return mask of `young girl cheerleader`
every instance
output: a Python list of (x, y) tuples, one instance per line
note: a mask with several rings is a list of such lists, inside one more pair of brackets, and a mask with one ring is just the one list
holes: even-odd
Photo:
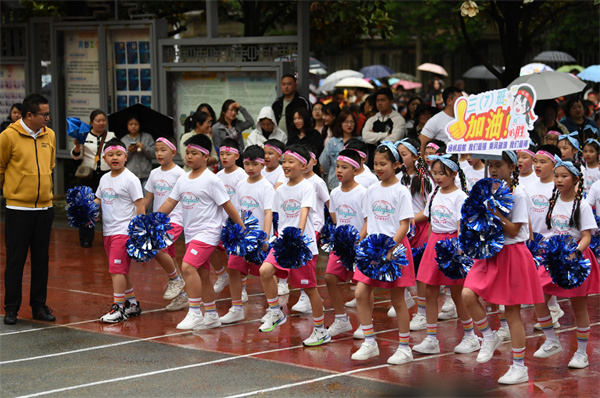
[(584, 192), (588, 193), (591, 187), (596, 181), (600, 180), (600, 171), (598, 162), (599, 158), (600, 148), (600, 142), (593, 138), (589, 138), (584, 142), (583, 151), (583, 157), (585, 161), (584, 180)]
[[(401, 364), (413, 361), (413, 356), (409, 344), (409, 315), (404, 296), (404, 288), (415, 285), (414, 268), (410, 245), (406, 236), (410, 222), (413, 217), (410, 194), (407, 188), (400, 183), (395, 174), (395, 169), (400, 167), (400, 157), (396, 148), (391, 142), (384, 141), (375, 151), (374, 162), (374, 170), (380, 179), (379, 183), (371, 186), (367, 191), (365, 202), (367, 220), (361, 232), (361, 239), (368, 235), (382, 233), (392, 237), (396, 245), (403, 244), (406, 248), (406, 257), (409, 262), (408, 266), (402, 268), (402, 276), (391, 282), (384, 282), (368, 278), (357, 269), (353, 278), (358, 282), (356, 293), (359, 319), (361, 324), (365, 339), (360, 348), (351, 356), (351, 360), (365, 360), (379, 355), (379, 349), (374, 337), (372, 318), (373, 307), (371, 296), (374, 287), (378, 287), (390, 289), (392, 305), (396, 309), (399, 333), (399, 347), (387, 362), (391, 364)], [(387, 258), (391, 256), (393, 249), (391, 249)]]
[(429, 169), (431, 168), (432, 162), (432, 161), (428, 159), (429, 154), (430, 155), (434, 155), (440, 153), (445, 153), (446, 146), (444, 142), (440, 140), (433, 139), (427, 142), (425, 149), (425, 155), (424, 159)]
[(518, 185), (517, 154), (512, 151), (504, 151), (501, 160), (488, 160), (490, 177), (503, 180), (509, 185), (514, 198), (513, 207), (507, 218), (495, 209), (494, 213), (499, 219), (503, 229), (505, 242), (503, 248), (494, 257), (475, 261), (465, 280), (462, 296), (466, 306), (476, 325), (483, 335), (483, 341), (477, 359), (477, 363), (485, 363), (491, 359), (495, 350), (500, 346), (501, 340), (490, 327), (484, 309), (479, 301), (479, 296), (489, 302), (505, 306), (506, 319), (508, 323), (512, 342), (513, 362), (507, 373), (497, 381), (501, 384), (515, 384), (525, 382), (529, 379), (527, 369), (524, 365), (524, 358), (526, 342), (524, 327), (520, 317), (520, 304), (542, 303), (544, 299), (534, 260), (525, 243), (529, 238), (528, 198), (524, 190)]
[[(156, 140), (154, 148), (155, 155), (160, 167), (151, 171), (145, 187), (146, 193), (144, 200), (144, 207), (146, 211), (152, 203), (155, 213), (167, 199), (180, 176), (186, 174), (184, 170), (173, 162), (173, 158), (177, 152), (173, 137), (161, 137)], [(175, 311), (188, 307), (188, 301), (187, 296), (183, 290), (185, 283), (178, 268), (176, 258), (175, 243), (183, 231), (183, 224), (180, 204), (169, 214), (172, 228), (170, 232), (173, 236), (173, 244), (159, 252), (154, 258), (167, 274), (169, 279), (163, 299), (173, 301), (166, 307), (166, 311)]]
[(272, 208), (279, 213), (278, 231), (280, 235), (286, 227), (295, 227), (303, 231), (306, 236), (312, 238), (309, 247), (314, 257), (302, 267), (297, 269), (284, 269), (277, 263), (274, 251), (270, 252), (260, 269), (261, 280), (269, 306), (263, 323), (259, 328), (259, 332), (269, 332), (286, 322), (286, 317), (281, 310), (278, 297), (277, 284), (273, 276), (281, 278), (289, 278), (289, 283), (294, 287), (304, 289), (310, 300), (313, 315), (314, 329), (310, 337), (303, 341), (304, 346), (315, 346), (327, 343), (331, 340), (328, 331), (324, 327), (324, 316), (322, 299), (317, 289), (316, 268), (318, 249), (315, 239), (312, 209), (315, 202), (315, 191), (309, 181), (304, 178), (304, 172), (308, 167), (310, 155), (306, 148), (300, 145), (291, 145), (284, 155), (283, 169), (288, 182), (276, 189)]
[(467, 188), (469, 192), (475, 184), (475, 183), (484, 178), (485, 165), (482, 159), (473, 157), (471, 154), (466, 154), (466, 162), (467, 168), (463, 170), (466, 180)]
[[(337, 187), (331, 192), (329, 206), (332, 219), (336, 226), (350, 225), (361, 231), (365, 221), (364, 206), (364, 199), (367, 189), (356, 182), (354, 178), (360, 167), (360, 157), (356, 151), (346, 149), (339, 152), (336, 164), (336, 176), (341, 185)], [(335, 319), (333, 323), (328, 329), (331, 337), (352, 330), (352, 326), (344, 308), (344, 301), (338, 284), (340, 281), (345, 282), (352, 278), (354, 273), (346, 269), (332, 249), (329, 255), (325, 276), (327, 286), (330, 298), (335, 314)]]
[(528, 149), (520, 150), (517, 151), (519, 174), (519, 182), (522, 187), (527, 190), (530, 185), (538, 179), (533, 169), (533, 162), (537, 148), (535, 144), (530, 139), (530, 144)]
[[(412, 204), (414, 216), (414, 223), (415, 233), (409, 240), (410, 244), (412, 248), (422, 247), (426, 243), (429, 230), (429, 220), (423, 214), (427, 198), (433, 190), (433, 181), (428, 171), (425, 163), (419, 153), (420, 142), (413, 138), (406, 138), (396, 143), (397, 148), (402, 161), (401, 171), (397, 176), (400, 180), (410, 191), (412, 198)], [(417, 313), (413, 315), (413, 320), (411, 320), (411, 330), (423, 330), (425, 327), (425, 285), (417, 282), (417, 295), (419, 304)], [(407, 307), (410, 308), (414, 305), (414, 301), (411, 296), (409, 290), (405, 288), (405, 298), (407, 302)], [(389, 317), (396, 316), (395, 310), (392, 306), (388, 312)]]
[[(437, 301), (440, 285), (449, 286), (451, 294), (464, 330), (464, 336), (460, 344), (454, 348), (454, 353), (469, 353), (477, 351), (480, 347), (479, 341), (475, 336), (473, 328), (474, 324), (463, 302), (461, 294), (464, 279), (449, 279), (438, 269), (435, 246), (438, 241), (457, 237), (462, 206), (467, 196), (465, 176), (459, 166), (457, 155), (432, 155), (432, 173), (437, 185), (436, 189), (430, 198), (423, 214), (430, 219), (430, 233), (426, 248), (421, 261), (416, 280), (426, 285), (427, 336), (421, 343), (413, 347), (414, 351), (425, 354), (433, 354), (440, 353), (440, 348), (437, 331), (438, 305)], [(462, 190), (454, 184), (454, 179), (458, 173), (462, 184)]]
[(139, 179), (129, 170), (124, 167), (127, 160), (127, 151), (124, 144), (114, 137), (105, 144), (103, 157), (110, 168), (110, 173), (106, 173), (100, 180), (96, 193), (95, 202), (101, 206), (102, 212), (103, 232), (105, 249), (109, 262), (109, 271), (112, 279), (114, 302), (109, 313), (101, 317), (101, 322), (114, 323), (126, 320), (129, 317), (141, 315), (141, 309), (135, 297), (132, 281), (129, 274), (131, 259), (127, 252), (126, 245), (128, 238), (128, 224), (138, 214), (144, 214), (143, 195), (142, 189)]
[(561, 151), (561, 159), (581, 159), (580, 148), (580, 143), (578, 139), (578, 133), (574, 133), (559, 135), (558, 140), (558, 147)]
[(377, 183), (379, 181), (378, 179), (365, 164), (367, 160), (368, 146), (362, 139), (354, 137), (356, 138), (352, 138), (345, 143), (344, 149), (350, 149), (356, 151), (359, 155), (361, 159), (360, 166), (361, 166), (357, 173), (355, 177), (355, 181), (366, 188), (373, 184)]
[(578, 287), (571, 289), (564, 289), (554, 284), (548, 274), (544, 273), (542, 277), (543, 290), (547, 299), (551, 295), (562, 297), (569, 297), (574, 314), (575, 322), (577, 329), (577, 350), (568, 364), (570, 368), (582, 369), (589, 366), (588, 356), (586, 350), (590, 332), (590, 325), (587, 307), (587, 295), (600, 293), (600, 271), (595, 257), (589, 246), (592, 234), (598, 230), (591, 207), (586, 201), (582, 201), (582, 190), (580, 167), (576, 162), (567, 160), (563, 161), (557, 158), (554, 170), (554, 181), (556, 189), (553, 193), (546, 218), (546, 225), (555, 234), (570, 234), (578, 243), (577, 251), (590, 261), (591, 272), (584, 282)]

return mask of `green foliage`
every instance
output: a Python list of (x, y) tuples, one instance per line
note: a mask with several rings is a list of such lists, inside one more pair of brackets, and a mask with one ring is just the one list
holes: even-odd
[(596, 54), (596, 60), (600, 43), (600, 23), (600, 0), (593, 2), (585, 2), (578, 7), (567, 10), (559, 23), (553, 25), (547, 35), (546, 42), (555, 43), (553, 47), (558, 50), (562, 50), (572, 54), (582, 53), (590, 55)]

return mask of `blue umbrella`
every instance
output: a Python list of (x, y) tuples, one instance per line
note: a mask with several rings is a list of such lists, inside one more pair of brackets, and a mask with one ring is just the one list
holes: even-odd
[(84, 144), (86, 140), (88, 134), (91, 130), (91, 126), (83, 122), (79, 118), (73, 117), (67, 117), (67, 135), (68, 135), (76, 139), (80, 144)]
[(588, 67), (581, 72), (577, 75), (580, 79), (588, 81), (596, 82), (600, 82), (600, 65), (593, 65)]
[(373, 65), (362, 68), (359, 72), (363, 74), (364, 78), (371, 79), (378, 79), (390, 76), (390, 75), (396, 73), (390, 67), (383, 65)]

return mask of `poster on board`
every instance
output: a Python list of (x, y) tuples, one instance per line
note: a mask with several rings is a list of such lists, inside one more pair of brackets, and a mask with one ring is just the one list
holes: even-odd
[(471, 153), (490, 155), (500, 155), (505, 150), (516, 150), (529, 149), (529, 130), (532, 130), (537, 117), (533, 112), (536, 101), (536, 91), (530, 84), (522, 84), (508, 88), (490, 91), (457, 99), (454, 105), (455, 119), (446, 126), (446, 132), (451, 139), (447, 147), (447, 152), (456, 154)]
[(11, 108), (14, 103), (21, 103), (25, 97), (25, 65), (0, 65), (0, 118), (4, 120), (4, 117), (9, 115)]

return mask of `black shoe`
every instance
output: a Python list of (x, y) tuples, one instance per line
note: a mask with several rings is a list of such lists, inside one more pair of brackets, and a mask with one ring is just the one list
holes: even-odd
[(32, 309), (34, 319), (48, 322), (52, 322), (56, 320), (55, 316), (52, 315), (52, 311), (49, 307), (45, 305), (41, 307), (36, 309)]
[(9, 325), (15, 325), (17, 322), (17, 312), (13, 310), (7, 310), (5, 315), (4, 318), (4, 324)]
[(92, 247), (92, 243), (90, 242), (81, 242), (80, 245), (82, 248), (88, 248)]

